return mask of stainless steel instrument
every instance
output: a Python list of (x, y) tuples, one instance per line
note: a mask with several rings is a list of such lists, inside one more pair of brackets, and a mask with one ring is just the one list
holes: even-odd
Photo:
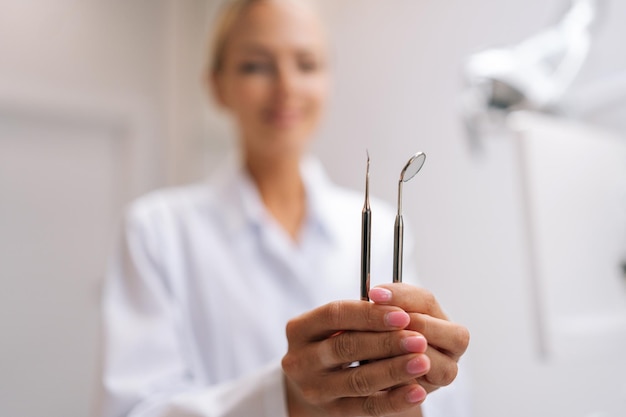
[(423, 152), (419, 152), (412, 156), (402, 170), (400, 176), (398, 187), (398, 209), (394, 227), (394, 250), (393, 273), (393, 282), (402, 282), (403, 241), (403, 237), (404, 225), (402, 215), (402, 189), (403, 183), (407, 182), (413, 178), (421, 169), (425, 161), (426, 156)]
[(365, 197), (364, 206), (362, 212), (362, 225), (361, 258), (361, 279), (360, 298), (365, 301), (369, 301), (370, 275), (371, 243), (371, 212), (369, 200), (369, 175), (370, 159), (369, 154), (366, 150), (367, 156), (367, 162), (365, 188)]

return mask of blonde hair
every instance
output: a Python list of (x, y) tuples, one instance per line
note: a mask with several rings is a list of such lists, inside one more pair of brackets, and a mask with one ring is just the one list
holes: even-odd
[[(207, 67), (210, 74), (216, 74), (221, 70), (223, 65), (225, 52), (229, 37), (233, 29), (237, 22), (251, 5), (263, 1), (271, 1), (269, 0), (225, 0), (219, 8), (210, 40), (210, 49)], [(313, 10), (315, 9), (313, 2), (306, 0), (290, 0), (296, 3), (305, 4)]]
[(224, 58), (224, 53), (229, 36), (234, 26), (250, 5), (263, 0), (231, 0), (223, 2), (221, 6), (217, 17), (210, 44), (210, 50), (208, 66), (210, 73), (214, 74), (220, 71), (222, 67)]

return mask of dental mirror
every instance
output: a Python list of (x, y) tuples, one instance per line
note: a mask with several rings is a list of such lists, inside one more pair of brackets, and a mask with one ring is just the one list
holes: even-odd
[(424, 164), (426, 156), (423, 152), (419, 152), (412, 156), (402, 170), (400, 176), (398, 187), (398, 210), (394, 227), (394, 251), (393, 274), (393, 282), (402, 282), (403, 241), (403, 231), (404, 227), (402, 215), (402, 185), (410, 180), (420, 171)]
[(424, 164), (426, 156), (423, 152), (419, 152), (412, 156), (407, 163), (403, 169), (401, 173), (400, 180), (402, 182), (407, 182), (413, 178), (421, 169)]

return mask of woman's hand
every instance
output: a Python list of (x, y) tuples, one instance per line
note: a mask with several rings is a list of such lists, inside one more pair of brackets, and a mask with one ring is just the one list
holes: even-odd
[(463, 326), (450, 322), (442, 311), (435, 297), (427, 290), (406, 284), (405, 283), (382, 285), (372, 289), (369, 294), (371, 300), (380, 305), (396, 306), (409, 313), (411, 319), (407, 329), (418, 332), (424, 336), (428, 342), (428, 348), (426, 353), (430, 359), (431, 366), (429, 371), (425, 375), (418, 378), (418, 382), (430, 393), (440, 387), (450, 384), (456, 377), (458, 370), (457, 362), (466, 350), (468, 346), (470, 337), (468, 330)]
[[(426, 339), (418, 332), (404, 329), (415, 322), (418, 326), (417, 316), (413, 317), (398, 307), (357, 301), (338, 301), (320, 307), (290, 321), (287, 326), (288, 350), (281, 363), (285, 374), (289, 413), (290, 417), (311, 416), (371, 416), (392, 415), (412, 409), (419, 415), (419, 404), (426, 398), (426, 390), (416, 382), (427, 375), (431, 369), (430, 359), (425, 353), (427, 349)], [(407, 297), (393, 294), (393, 303), (402, 301)], [(355, 368), (348, 366), (356, 361), (368, 361)], [(415, 309), (414, 303), (408, 303)], [(434, 356), (438, 362), (440, 357)]]

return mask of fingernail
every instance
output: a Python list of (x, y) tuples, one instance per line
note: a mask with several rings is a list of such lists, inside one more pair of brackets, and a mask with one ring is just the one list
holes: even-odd
[(410, 321), (410, 317), (406, 312), (402, 311), (395, 311), (386, 314), (385, 319), (386, 324), (391, 327), (398, 327), (403, 328), (408, 325)]
[(412, 336), (406, 338), (402, 340), (403, 347), (405, 348), (407, 352), (420, 353), (424, 353), (427, 347), (427, 343), (426, 339), (422, 336)]
[(415, 388), (411, 390), (406, 394), (406, 398), (409, 403), (417, 403), (423, 401), (426, 397), (426, 392), (423, 388), (419, 387), (415, 387)]
[(392, 293), (390, 290), (383, 288), (378, 287), (371, 289), (369, 292), (369, 296), (372, 301), (381, 303), (388, 302), (392, 299)]
[(408, 373), (414, 375), (425, 374), (429, 369), (430, 365), (429, 361), (425, 355), (421, 355), (417, 357), (410, 360), (407, 364), (406, 369)]

